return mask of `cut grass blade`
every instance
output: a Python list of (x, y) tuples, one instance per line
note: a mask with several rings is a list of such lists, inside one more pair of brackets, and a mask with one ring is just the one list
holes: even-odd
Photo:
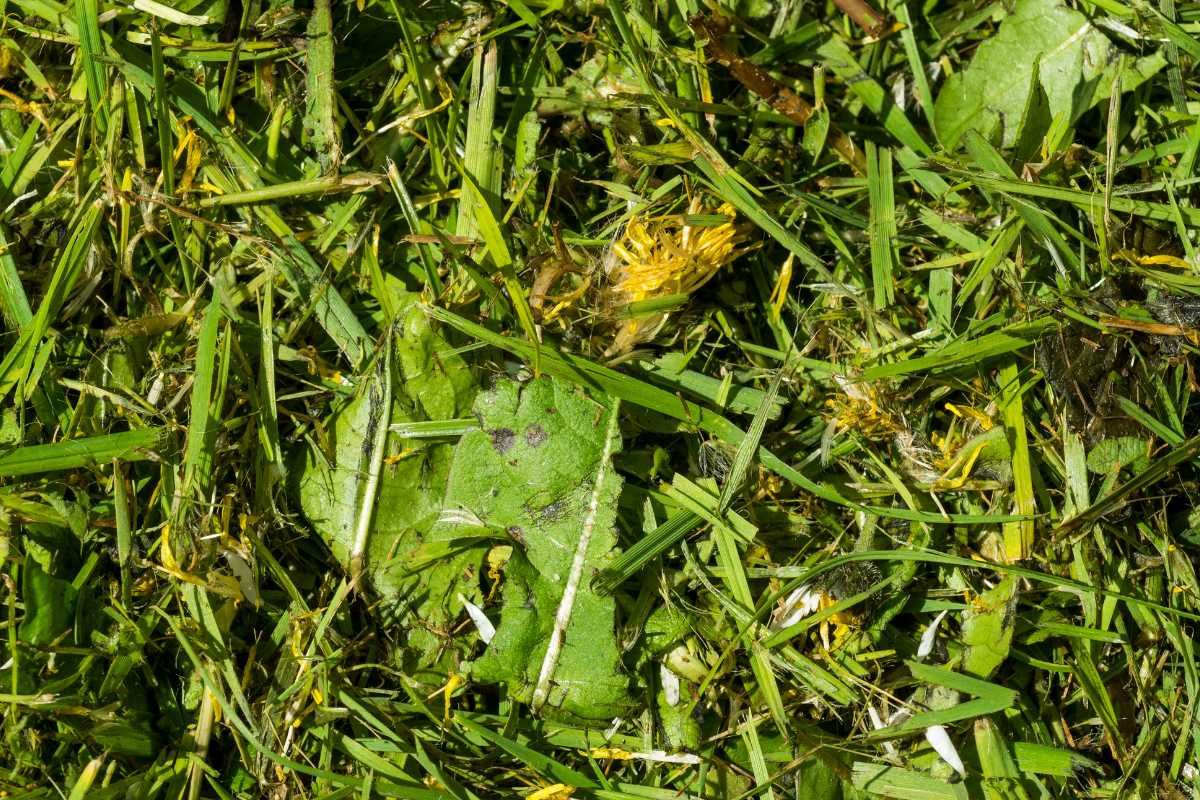
[(203, 500), (207, 498), (212, 471), (217, 422), (215, 418), (217, 400), (212, 389), (218, 383), (216, 371), (218, 327), (222, 316), (220, 300), (215, 296), (205, 310), (199, 333), (195, 363), (195, 374), (191, 395), (191, 417), (189, 423), (182, 471), (181, 494), (186, 497), (194, 490)]
[(109, 463), (114, 459), (130, 462), (142, 461), (160, 456), (167, 442), (166, 430), (156, 428), (146, 428), (121, 433), (107, 434), (48, 444), (24, 446), (0, 455), (0, 477), (14, 477), (33, 474), (58, 472)]
[(0, 223), (0, 311), (13, 329), (19, 332), (32, 321), (33, 313), (17, 271), (16, 263), (11, 252), (11, 246), (5, 226)]
[(889, 765), (861, 761), (854, 763), (852, 781), (855, 788), (878, 796), (911, 800), (968, 800), (971, 796), (963, 784), (953, 784), (931, 778), (921, 773)]
[(108, 83), (102, 59), (104, 52), (99, 25), (99, 5), (97, 0), (75, 0), (74, 9), (79, 35), (79, 43), (81, 60), (89, 106), (98, 131), (101, 137), (107, 132), (109, 121), (108, 96)]
[(100, 225), (102, 210), (98, 205), (88, 204), (76, 219), (67, 243), (59, 253), (49, 284), (32, 320), (22, 331), (16, 343), (0, 363), (0, 401), (18, 384), (24, 382), (31, 373), (35, 358), (44, 336), (53, 323), (84, 268), (91, 245)]
[(621, 552), (613, 562), (594, 577), (592, 587), (601, 595), (611, 594), (623, 583), (637, 574), (651, 561), (666, 552), (691, 533), (699, 528), (703, 520), (699, 515), (687, 510), (672, 513), (665, 522)]
[(311, 142), (318, 155), (323, 170), (328, 173), (336, 170), (341, 158), (340, 130), (335, 117), (336, 99), (334, 85), (334, 39), (332, 9), (332, 0), (315, 0), (306, 31), (306, 51), (307, 55), (306, 76), (307, 87), (306, 98), (305, 123), (311, 134)]
[(493, 163), (494, 151), (492, 141), (498, 85), (498, 49), (494, 43), (476, 48), (472, 64), (471, 94), (467, 118), (466, 144), (462, 162), (463, 182), (460, 192), (457, 222), (454, 233), (466, 239), (476, 239), (482, 231), (477, 220), (478, 208), (488, 206), (494, 228), (495, 212), (490, 205), (498, 189), (492, 178), (496, 173)]
[(866, 147), (867, 179), (870, 204), (870, 244), (874, 306), (875, 310), (881, 310), (895, 302), (894, 273), (897, 260), (894, 248), (898, 237), (892, 168), (891, 149), (878, 147), (869, 141)]
[(1037, 513), (1036, 499), (1034, 493), (1033, 467), (1031, 462), (1023, 403), (1023, 393), (1016, 364), (1008, 363), (999, 371), (999, 380), (1001, 384), (1002, 412), (1012, 458), (1012, 470), (1016, 512), (1027, 519), (1004, 524), (1004, 543), (1005, 553), (1009, 561), (1026, 559), (1032, 554), (1034, 543), (1034, 518)]

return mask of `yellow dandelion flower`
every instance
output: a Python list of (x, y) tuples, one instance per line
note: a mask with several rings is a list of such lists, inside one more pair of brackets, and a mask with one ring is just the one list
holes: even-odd
[[(634, 303), (693, 293), (708, 282), (719, 269), (744, 253), (742, 233), (734, 223), (736, 212), (730, 204), (723, 204), (714, 211), (704, 211), (698, 199), (693, 199), (688, 210), (689, 215), (715, 213), (727, 217), (729, 221), (713, 226), (697, 226), (671, 218), (633, 218), (627, 225), (623, 235), (612, 247), (613, 256), (609, 270), (613, 305), (622, 308)], [(647, 315), (624, 321), (617, 331), (606, 357), (624, 353), (638, 343), (653, 339), (669, 316), (666, 312), (652, 312)]]

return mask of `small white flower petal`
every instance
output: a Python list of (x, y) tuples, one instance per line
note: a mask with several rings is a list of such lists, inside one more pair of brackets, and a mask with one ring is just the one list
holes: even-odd
[(869, 390), (865, 388), (862, 384), (856, 383), (844, 376), (835, 373), (834, 379), (837, 384), (850, 399), (865, 402), (869, 402), (871, 397)]
[(607, 741), (611, 740), (613, 736), (617, 733), (623, 721), (621, 717), (615, 717), (612, 721), (610, 727), (604, 732), (604, 740)]
[(666, 701), (669, 706), (674, 707), (680, 702), (680, 690), (681, 686), (679, 677), (665, 664), (660, 664), (660, 678)]
[(463, 604), (469, 616), (476, 627), (480, 637), (486, 644), (490, 642), (494, 636), (496, 631), (495, 627), (483, 611), (483, 610), (468, 600), (460, 593), (457, 597)]
[(878, 730), (886, 726), (884, 723), (875, 707), (872, 705), (868, 705), (868, 714), (874, 730)]
[(774, 614), (775, 621), (772, 627), (776, 630), (781, 630), (791, 626), (813, 613), (820, 607), (821, 596), (819, 592), (813, 590), (808, 584), (804, 584), (793, 591), (785, 600)]
[(934, 645), (938, 628), (941, 622), (948, 612), (948, 610), (944, 610), (935, 617), (933, 621), (926, 629), (923, 634), (918, 647), (916, 655), (916, 660), (921, 661), (931, 653)]
[[(886, 726), (879, 713), (873, 705), (868, 705), (868, 714), (873, 727), (876, 731)], [(898, 752), (894, 742), (886, 741), (882, 743), (883, 750), (890, 756), (896, 756)]]
[(1117, 34), (1135, 41), (1142, 39), (1142, 35), (1135, 29), (1113, 18), (1097, 18), (1096, 23), (1099, 27), (1104, 27)]
[(901, 110), (905, 110), (907, 105), (907, 91), (906, 82), (902, 74), (901, 76), (893, 85), (892, 89), (893, 99), (895, 103)]
[(962, 776), (966, 775), (964, 766), (945, 728), (940, 725), (935, 725), (926, 729), (925, 734), (926, 738), (940, 757)]

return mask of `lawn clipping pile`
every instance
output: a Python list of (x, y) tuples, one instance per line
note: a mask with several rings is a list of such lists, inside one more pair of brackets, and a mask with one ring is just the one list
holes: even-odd
[(990, 800), (1195, 798), (1200, 777), (1200, 507), (1200, 176), (1200, 5), (1163, 0), (354, 0), (0, 0), (0, 797), (82, 800), (357, 798), (587, 800)]

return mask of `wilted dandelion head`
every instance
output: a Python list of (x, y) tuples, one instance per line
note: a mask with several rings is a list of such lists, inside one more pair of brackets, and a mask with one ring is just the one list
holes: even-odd
[[(674, 217), (635, 217), (629, 221), (622, 236), (613, 244), (608, 276), (610, 282), (609, 299), (614, 309), (621, 310), (633, 303), (691, 293), (703, 286), (723, 266), (744, 253), (742, 233), (734, 223), (736, 212), (729, 203), (722, 204), (715, 211), (705, 210), (699, 199), (693, 198), (688, 209), (688, 215), (718, 214), (727, 218), (726, 222), (713, 225), (694, 225)], [(615, 333), (613, 342), (606, 351), (607, 356), (619, 355), (641, 342), (650, 340), (658, 333), (667, 317), (666, 312), (653, 312), (647, 315), (623, 321)]]
[[(936, 432), (928, 437), (909, 427), (906, 420), (895, 433), (894, 442), (903, 459), (903, 469), (910, 476), (924, 483), (936, 484), (945, 488), (958, 488), (968, 479), (985, 444), (974, 438), (991, 429), (995, 424), (990, 413), (967, 406), (947, 403), (945, 408), (953, 414), (954, 419), (944, 433)], [(964, 451), (969, 444), (972, 448)]]
[(855, 383), (840, 375), (834, 375), (835, 381), (843, 392), (825, 401), (831, 412), (831, 417), (839, 431), (850, 429), (855, 430), (868, 439), (882, 438), (894, 434), (903, 427), (901, 421), (893, 414), (887, 410), (878, 390), (871, 384)]

